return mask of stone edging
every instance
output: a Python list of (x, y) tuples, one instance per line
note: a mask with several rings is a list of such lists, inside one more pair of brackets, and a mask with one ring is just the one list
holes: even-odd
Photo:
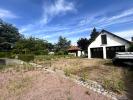
[(39, 65), (34, 63), (28, 63), (38, 68), (42, 68), (42, 69), (51, 73), (54, 73), (59, 75), (63, 77), (64, 78), (70, 79), (71, 80), (76, 83), (85, 87), (91, 90), (93, 90), (93, 91), (108, 97), (112, 99), (113, 100), (118, 100), (117, 97), (117, 95), (115, 93), (111, 92), (108, 91), (104, 89), (101, 85), (94, 81), (90, 80), (84, 81), (86, 82), (79, 80), (82, 78), (75, 75), (71, 75), (73, 74), (69, 75), (72, 77), (69, 77), (65, 76), (64, 71), (56, 69), (54, 72), (52, 69), (48, 69), (44, 67), (41, 66), (43, 65)]

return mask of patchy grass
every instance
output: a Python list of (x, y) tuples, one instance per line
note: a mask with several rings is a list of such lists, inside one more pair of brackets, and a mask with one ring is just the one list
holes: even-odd
[(80, 74), (81, 79), (80, 80), (85, 82), (86, 80), (87, 82), (88, 77), (88, 73), (84, 72)]
[(112, 90), (114, 92), (121, 94), (122, 92), (123, 90), (124, 92), (125, 86), (124, 85), (124, 81), (118, 79), (118, 80), (104, 79), (103, 82), (103, 84), (102, 84), (104, 88), (108, 90)]
[(64, 69), (64, 73), (66, 76), (70, 76), (72, 74), (72, 70), (68, 69)]
[[(57, 69), (63, 70), (66, 76), (70, 76), (70, 74), (74, 74), (75, 75), (80, 76), (82, 81), (86, 81), (88, 79), (95, 81), (101, 84), (105, 88), (110, 91), (111, 91), (122, 94), (124, 90), (123, 71), (126, 70), (120, 67), (117, 67), (113, 65), (111, 60), (95, 59), (80, 58), (76, 58), (70, 57), (71, 58), (63, 57), (60, 58), (56, 57), (51, 59), (53, 60), (49, 60), (50, 62), (50, 67), (54, 67), (52, 68)], [(36, 58), (37, 62), (35, 62), (43, 65), (49, 62), (45, 59), (37, 59)], [(45, 65), (47, 66), (49, 64)]]
[(35, 69), (36, 68), (31, 65), (27, 63), (23, 63), (25, 64), (17, 65), (18, 64), (10, 65), (0, 65), (0, 70), (1, 72), (6, 71), (8, 71), (8, 69), (11, 69), (17, 72), (24, 71), (30, 71)]
[(21, 93), (30, 86), (31, 81), (31, 77), (26, 77), (24, 78), (23, 78), (19, 80), (11, 80), (8, 85), (7, 87), (8, 91), (12, 94), (12, 93), (16, 95), (19, 95)]

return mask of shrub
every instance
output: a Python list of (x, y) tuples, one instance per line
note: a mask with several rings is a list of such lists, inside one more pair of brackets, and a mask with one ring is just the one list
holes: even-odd
[(0, 52), (0, 58), (12, 58), (11, 52)]
[(34, 51), (34, 54), (37, 55), (48, 55), (48, 50), (37, 50), (39, 51)]
[(64, 52), (63, 51), (59, 51), (54, 54), (58, 55), (64, 55)]
[(19, 56), (18, 54), (18, 59), (28, 62), (34, 60), (34, 55), (32, 54), (20, 54)]
[(133, 52), (133, 43), (128, 49), (128, 51)]

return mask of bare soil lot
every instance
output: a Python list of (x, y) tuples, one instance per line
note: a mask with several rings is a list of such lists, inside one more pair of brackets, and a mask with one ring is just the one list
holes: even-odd
[(81, 86), (76, 84), (73, 82), (69, 80), (59, 76), (53, 73), (50, 73), (43, 70), (34, 70), (30, 68), (27, 69), (29, 70), (20, 69), (22, 70), (15, 69), (11, 67), (12, 68), (7, 68), (1, 71), (0, 72), (0, 100), (110, 100), (102, 95), (96, 93)]

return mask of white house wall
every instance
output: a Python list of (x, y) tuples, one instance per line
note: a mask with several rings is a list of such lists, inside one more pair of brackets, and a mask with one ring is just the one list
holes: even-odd
[[(111, 46), (118, 46), (125, 45), (126, 50), (129, 46), (129, 43), (125, 42), (127, 41), (124, 41), (121, 39), (115, 36), (109, 34), (105, 32), (104, 32), (102, 33), (89, 45), (88, 50), (88, 58), (91, 58), (91, 54), (90, 49), (91, 48), (103, 47), (103, 56), (106, 60), (106, 47)], [(101, 37), (101, 35), (105, 34), (106, 34), (107, 38), (107, 44), (102, 44)]]
[(78, 50), (78, 57), (80, 57), (82, 55), (80, 50), (79, 52)]

